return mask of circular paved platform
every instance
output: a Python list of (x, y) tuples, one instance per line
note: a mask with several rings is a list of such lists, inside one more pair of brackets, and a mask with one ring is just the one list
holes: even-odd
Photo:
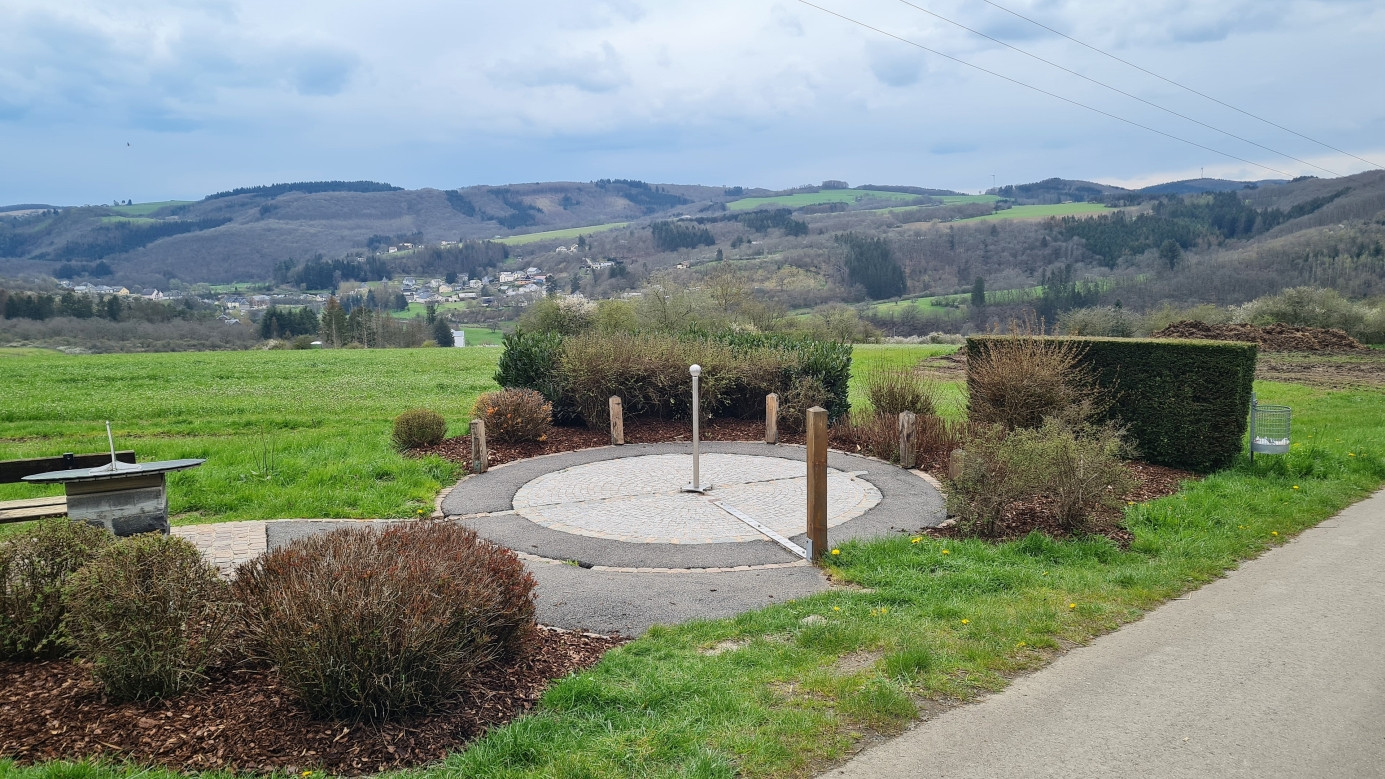
[[(545, 558), (620, 569), (714, 569), (777, 566), (800, 562), (801, 558), (752, 525), (759, 524), (799, 546), (806, 546), (806, 465), (803, 447), (739, 443), (704, 443), (701, 478), (713, 487), (705, 496), (680, 491), (691, 479), (691, 446), (687, 444), (634, 445), (586, 450), (514, 462), (462, 480), (442, 502), (443, 514), (465, 522), (487, 538), (515, 550)], [(940, 494), (918, 475), (877, 460), (830, 452), (828, 489), (829, 543), (937, 525), (946, 517)]]
[[(700, 457), (701, 480), (713, 487), (704, 495), (681, 491), (680, 485), (691, 483), (690, 454), (655, 454), (573, 466), (538, 477), (520, 488), (512, 501), (517, 514), (543, 527), (579, 535), (638, 543), (734, 543), (764, 540), (766, 536), (725, 509), (729, 506), (786, 537), (803, 531), (806, 484), (805, 464), (780, 457), (711, 453)], [(828, 469), (828, 526), (836, 526), (878, 505), (882, 496), (874, 486), (854, 474)]]

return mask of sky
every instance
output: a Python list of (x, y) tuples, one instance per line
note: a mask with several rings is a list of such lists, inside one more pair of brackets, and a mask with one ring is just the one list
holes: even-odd
[[(976, 190), (1057, 176), (1133, 186), (1202, 175), (1246, 180), (1355, 173), (1372, 166), (1141, 73), (979, 0), (811, 0), (827, 12), (795, 0), (511, 0), (504, 2), (261, 0), (0, 0), (0, 203), (70, 204), (191, 199), (235, 187), (303, 180), (378, 180), (409, 188), (628, 177), (653, 182), (783, 188), (832, 180)], [(1385, 164), (1385, 3), (1372, 0), (995, 0), (1000, 4), (1097, 48), (1335, 148)], [(1057, 69), (918, 10), (925, 9), (1214, 128), (1204, 127)], [(984, 72), (903, 42), (910, 41), (1001, 75)], [(1034, 91), (1002, 75), (1125, 120)], [(868, 30), (828, 10), (877, 28)]]

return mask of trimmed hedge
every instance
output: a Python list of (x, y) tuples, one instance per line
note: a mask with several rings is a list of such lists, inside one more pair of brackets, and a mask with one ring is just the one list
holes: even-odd
[(505, 349), (494, 378), (501, 387), (535, 389), (552, 404), (555, 423), (599, 424), (610, 394), (623, 397), (627, 417), (688, 418), (688, 364), (693, 360), (703, 365), (703, 413), (753, 419), (763, 414), (765, 393), (776, 392), (783, 398), (806, 379), (819, 383), (826, 393), (825, 407), (833, 420), (850, 412), (848, 392), (852, 345), (773, 334), (688, 332), (678, 335), (655, 333), (588, 334), (565, 337), (551, 333), (529, 333), (518, 330), (504, 337)]
[[(1080, 363), (1090, 371), (1098, 386), (1110, 392), (1112, 404), (1106, 416), (1127, 426), (1132, 440), (1145, 462), (1205, 472), (1228, 466), (1241, 451), (1247, 426), (1258, 348), (1252, 343), (1194, 340), (1102, 338), (1064, 338), (1086, 347)], [(988, 342), (1004, 342), (1009, 336), (972, 336), (965, 347), (970, 358)]]

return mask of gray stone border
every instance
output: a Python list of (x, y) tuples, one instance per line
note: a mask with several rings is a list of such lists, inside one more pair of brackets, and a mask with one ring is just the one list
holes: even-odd
[[(799, 559), (770, 540), (733, 543), (697, 544), (636, 543), (574, 535), (543, 527), (513, 512), (513, 497), (524, 484), (549, 472), (588, 463), (657, 454), (691, 454), (691, 443), (664, 443), (600, 447), (521, 460), (490, 468), (487, 473), (465, 477), (438, 502), (439, 511), (448, 518), (461, 521), (489, 540), (533, 557), (608, 569), (736, 569), (743, 570), (795, 563)], [(882, 536), (891, 532), (938, 526), (945, 518), (944, 500), (938, 490), (920, 475), (881, 460), (829, 450), (828, 466), (846, 472), (866, 472), (858, 477), (877, 487), (883, 499), (863, 514), (828, 530), (832, 546), (850, 539)], [(771, 445), (749, 442), (703, 442), (704, 452), (778, 457), (806, 462), (806, 448), (796, 445)], [(806, 532), (791, 537), (791, 541), (806, 547)]]

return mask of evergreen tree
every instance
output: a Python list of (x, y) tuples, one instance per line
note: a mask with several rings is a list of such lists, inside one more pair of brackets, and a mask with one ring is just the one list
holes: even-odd
[(331, 296), (324, 308), (320, 320), (319, 337), (325, 346), (336, 348), (343, 346), (349, 339), (349, 333), (347, 325), (347, 316), (336, 296)]
[(984, 279), (979, 276), (975, 278), (972, 288), (970, 300), (971, 307), (975, 310), (983, 309), (986, 304)]
[(437, 318), (433, 326), (433, 339), (440, 347), (451, 347), (455, 346), (455, 339), (453, 335), (451, 327), (447, 320), (443, 318)]
[(868, 296), (876, 300), (902, 295), (906, 290), (906, 282), (903, 270), (893, 256), (886, 239), (857, 236), (853, 232), (836, 236), (836, 241), (846, 247), (845, 265), (850, 282), (864, 287)]

